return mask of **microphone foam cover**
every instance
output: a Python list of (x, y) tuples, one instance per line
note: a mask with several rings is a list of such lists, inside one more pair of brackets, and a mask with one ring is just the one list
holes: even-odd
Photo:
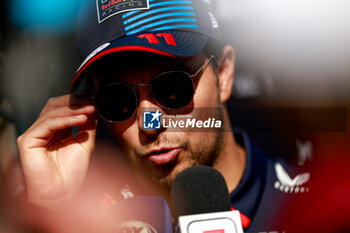
[(179, 216), (195, 214), (209, 213), (225, 211), (231, 211), (231, 204), (227, 186), (223, 176), (215, 169), (205, 166), (195, 166), (182, 171), (174, 180), (171, 189), (171, 203), (174, 216), (177, 220)]

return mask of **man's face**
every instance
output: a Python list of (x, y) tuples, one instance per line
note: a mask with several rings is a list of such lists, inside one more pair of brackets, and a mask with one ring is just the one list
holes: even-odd
[[(148, 108), (156, 108), (168, 114), (191, 114), (195, 109), (202, 108), (210, 108), (215, 111), (214, 116), (218, 119), (222, 118), (221, 107), (217, 80), (210, 64), (198, 77), (194, 79), (195, 93), (192, 102), (184, 109), (172, 110), (170, 111), (159, 106), (152, 97), (149, 86), (140, 86), (136, 88), (138, 99), (138, 108), (132, 117), (125, 121), (118, 123), (108, 123), (110, 129), (114, 135), (122, 149), (132, 164), (137, 168), (142, 170), (156, 182), (163, 185), (170, 186), (176, 175), (185, 169), (194, 165), (207, 165), (211, 166), (219, 155), (222, 147), (222, 132), (199, 132), (189, 130), (177, 131), (171, 131), (167, 128), (155, 129), (143, 129), (143, 109)], [(190, 59), (181, 59), (171, 58), (155, 55), (135, 53), (130, 53), (116, 58), (112, 56), (99, 62), (92, 71), (92, 77), (97, 90), (106, 84), (122, 82), (134, 86), (141, 83), (148, 83), (157, 75), (163, 72), (177, 70), (183, 71), (193, 74), (208, 60), (204, 55), (198, 55)]]

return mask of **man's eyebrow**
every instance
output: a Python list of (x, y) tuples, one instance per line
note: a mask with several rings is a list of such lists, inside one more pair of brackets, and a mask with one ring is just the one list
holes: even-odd
[[(146, 62), (146, 66), (151, 65), (157, 65), (157, 63), (161, 67), (155, 75), (165, 72), (170, 71), (183, 71), (187, 72), (191, 74), (197, 70), (201, 66), (204, 61), (204, 57), (200, 56), (193, 57), (189, 58), (178, 58), (158, 57), (154, 57), (150, 56), (150, 57), (139, 57), (136, 63), (141, 63), (144, 58)], [(129, 69), (133, 67), (132, 66), (129, 59), (122, 59), (114, 59), (102, 60), (96, 63), (92, 71), (96, 76), (103, 76), (106, 83), (109, 83), (110, 80), (113, 80), (118, 72), (118, 67), (117, 69), (116, 64), (121, 67)], [(154, 60), (151, 63), (151, 58)], [(125, 69), (123, 72), (125, 76)], [(123, 75), (117, 75), (120, 77)]]
[(184, 69), (184, 71), (193, 72), (191, 71), (196, 71), (201, 65), (204, 59), (202, 58), (193, 57), (193, 58), (184, 59), (180, 60), (173, 60), (169, 62), (171, 65), (167, 67), (169, 68), (174, 69)]
[(192, 64), (186, 63), (180, 62), (182, 63), (172, 63), (168, 66), (165, 69), (164, 67), (165, 71), (168, 70), (182, 70), (180, 69), (190, 70), (192, 66), (190, 65)]

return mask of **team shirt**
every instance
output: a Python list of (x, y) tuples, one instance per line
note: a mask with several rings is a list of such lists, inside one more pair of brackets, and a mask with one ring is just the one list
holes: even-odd
[(232, 208), (241, 212), (241, 218), (243, 227), (246, 232), (270, 232), (276, 233), (289, 232), (283, 224), (285, 221), (284, 217), (287, 214), (289, 206), (295, 203), (295, 199), (303, 198), (310, 190), (308, 186), (308, 182), (310, 178), (310, 172), (301, 172), (301, 169), (291, 166), (281, 159), (271, 158), (266, 155), (248, 136), (246, 132), (239, 130), (235, 130), (235, 139), (246, 150), (246, 167), (240, 183), (234, 191), (230, 193)]

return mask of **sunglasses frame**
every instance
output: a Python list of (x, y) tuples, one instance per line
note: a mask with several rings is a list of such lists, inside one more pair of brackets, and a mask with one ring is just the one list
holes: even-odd
[[(185, 106), (177, 108), (170, 108), (160, 103), (155, 97), (152, 88), (152, 82), (161, 76), (170, 73), (182, 73), (189, 77), (192, 83), (193, 90), (195, 90), (195, 85), (194, 87), (193, 79), (197, 77), (201, 72), (205, 70), (210, 63), (210, 62), (214, 57), (214, 55), (211, 55), (203, 65), (193, 74), (192, 75), (187, 72), (178, 70), (169, 71), (163, 72), (153, 77), (149, 83), (139, 83), (135, 85), (131, 85), (127, 83), (121, 82), (115, 83), (111, 83), (104, 86), (95, 92), (92, 98), (94, 100), (94, 104), (97, 112), (102, 119), (110, 123), (120, 123), (125, 121), (131, 118), (135, 113), (139, 105), (138, 95), (136, 89), (138, 87), (149, 86), (151, 91), (150, 92), (152, 96), (152, 99), (160, 106), (165, 109), (170, 110), (174, 110), (183, 108), (187, 106), (188, 104)], [(114, 85), (123, 85), (129, 87), (133, 93), (135, 98), (136, 102), (135, 101), (136, 106), (133, 112), (130, 117), (124, 120), (118, 121), (111, 120), (104, 117), (102, 113), (99, 110), (96, 103), (96, 95), (105, 88), (112, 86), (116, 86)], [(192, 101), (195, 93), (195, 91), (193, 91), (192, 97)]]

